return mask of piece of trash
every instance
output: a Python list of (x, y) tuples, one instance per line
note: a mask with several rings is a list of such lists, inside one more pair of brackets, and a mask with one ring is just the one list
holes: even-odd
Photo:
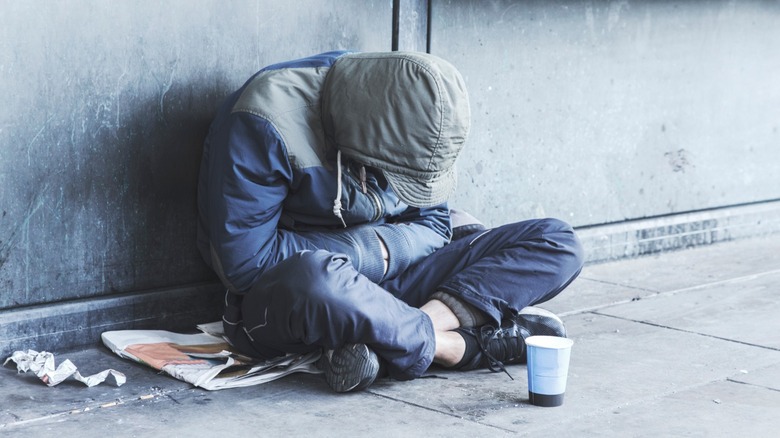
[(743, 369), (744, 370), (740, 370), (740, 373), (744, 374), (748, 374), (748, 371)]
[(717, 404), (721, 404), (721, 400), (719, 399), (713, 399), (712, 401)]
[(80, 374), (75, 366), (71, 361), (67, 359), (55, 368), (54, 354), (45, 351), (39, 352), (32, 350), (25, 351), (17, 351), (7, 358), (3, 364), (4, 366), (10, 361), (16, 362), (18, 373), (24, 373), (28, 371), (35, 373), (38, 378), (51, 387), (57, 385), (72, 376), (76, 380), (83, 383), (89, 387), (97, 385), (105, 381), (109, 375), (113, 378), (116, 386), (120, 386), (126, 382), (126, 378), (124, 374), (116, 370), (110, 369), (85, 377)]

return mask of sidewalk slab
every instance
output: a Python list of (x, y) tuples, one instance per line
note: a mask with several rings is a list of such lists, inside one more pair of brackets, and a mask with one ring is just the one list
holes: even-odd
[(562, 317), (592, 311), (656, 295), (657, 291), (622, 285), (586, 278), (592, 268), (587, 265), (578, 279), (552, 300), (538, 305), (540, 307), (549, 310)]
[(780, 271), (722, 282), (705, 288), (654, 296), (642, 301), (619, 305), (600, 310), (596, 313), (697, 333), (780, 350), (780, 332), (777, 328), (780, 314), (780, 296), (774, 292), (780, 282)]
[(110, 436), (130, 437), (167, 436), (221, 436), (242, 437), (275, 436), (301, 437), (310, 436), (419, 436), (422, 429), (429, 437), (452, 437), (454, 431), (463, 436), (503, 436), (501, 432), (454, 416), (425, 411), (425, 424), (419, 422), (419, 407), (376, 396), (368, 392), (340, 395), (332, 393), (324, 384), (311, 376), (296, 377), (255, 387), (213, 392), (198, 390), (179, 391), (149, 400), (141, 400), (28, 424), (21, 428), (0, 429), (3, 436), (20, 437), (59, 435), (87, 437)]
[(776, 258), (780, 248), (780, 235), (769, 236), (722, 243), (712, 246), (698, 247), (634, 259), (624, 260), (585, 266), (579, 277), (556, 298), (539, 306), (561, 315), (577, 314), (638, 300), (660, 294), (696, 288), (707, 288), (722, 282), (730, 282), (768, 273), (780, 272), (780, 265)]
[(780, 271), (778, 256), (780, 249), (780, 233), (757, 238), (753, 238), (658, 254), (652, 256), (587, 266), (583, 271), (581, 278), (645, 290), (659, 292), (674, 291), (692, 287), (702, 287), (722, 281), (728, 281), (761, 273)]
[(592, 415), (559, 423), (552, 423), (526, 431), (528, 435), (539, 436), (574, 437), (688, 437), (774, 437), (780, 427), (780, 419), (777, 414), (780, 403), (780, 392), (721, 380), (637, 403), (629, 403)]
[(553, 409), (538, 408), (528, 404), (525, 366), (511, 366), (507, 368), (516, 380), (512, 381), (502, 373), (492, 373), (482, 370), (465, 373), (452, 373), (445, 382), (436, 379), (372, 386), (369, 390), (390, 398), (417, 404), (436, 412), (457, 413), (477, 422), (517, 433), (562, 422), (569, 422), (615, 409), (625, 404), (640, 403), (700, 385), (722, 380), (743, 370), (751, 370), (780, 363), (780, 351), (766, 350), (724, 340), (599, 315), (585, 314), (565, 318), (574, 342), (565, 406)]

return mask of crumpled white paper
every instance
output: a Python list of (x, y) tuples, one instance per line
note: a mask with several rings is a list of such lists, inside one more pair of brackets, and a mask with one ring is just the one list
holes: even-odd
[(16, 362), (18, 373), (24, 373), (28, 371), (32, 371), (45, 383), (50, 387), (57, 385), (71, 376), (76, 380), (83, 383), (89, 387), (97, 385), (105, 381), (109, 375), (113, 377), (116, 386), (120, 386), (126, 382), (126, 378), (124, 374), (116, 370), (110, 369), (85, 377), (80, 374), (75, 366), (71, 361), (67, 359), (55, 368), (54, 354), (45, 351), (39, 352), (32, 350), (14, 352), (11, 357), (7, 358), (3, 365), (11, 361)]

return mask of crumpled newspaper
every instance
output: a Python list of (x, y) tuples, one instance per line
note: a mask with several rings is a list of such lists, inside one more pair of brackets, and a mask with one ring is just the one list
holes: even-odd
[(54, 386), (62, 382), (72, 375), (75, 380), (83, 383), (89, 387), (97, 385), (105, 381), (109, 375), (113, 377), (116, 386), (120, 386), (126, 382), (126, 378), (124, 374), (116, 370), (110, 369), (85, 377), (80, 374), (75, 366), (71, 361), (67, 359), (55, 368), (54, 354), (45, 351), (39, 352), (32, 350), (25, 351), (16, 351), (3, 363), (4, 367), (10, 360), (16, 363), (18, 372), (23, 373), (30, 371), (34, 372), (41, 380), (49, 386)]

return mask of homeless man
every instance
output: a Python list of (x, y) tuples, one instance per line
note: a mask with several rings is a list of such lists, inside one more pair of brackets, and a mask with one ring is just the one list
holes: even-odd
[(231, 343), (242, 353), (260, 358), (321, 350), (319, 363), (329, 387), (340, 393), (370, 386), (380, 372), (400, 381), (418, 378), (434, 363), (453, 369), (466, 370), (486, 367), (495, 371), (525, 360), (524, 338), (535, 334), (566, 335), (561, 320), (551, 313), (532, 306), (553, 298), (576, 277), (582, 266), (582, 250), (571, 226), (554, 219), (529, 220), (488, 230), (467, 213), (450, 212), (446, 200), (455, 189), (455, 162), (467, 138), (470, 121), (468, 98), (463, 79), (451, 63), (423, 53), (365, 53), (331, 52), (263, 68), (222, 104), (205, 142), (199, 182), (199, 250), (227, 288), (223, 323)]

